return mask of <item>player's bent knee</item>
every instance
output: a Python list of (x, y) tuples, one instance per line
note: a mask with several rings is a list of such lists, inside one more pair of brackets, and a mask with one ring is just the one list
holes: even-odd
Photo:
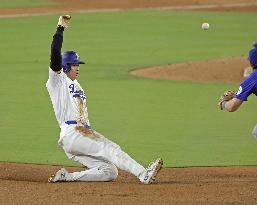
[(112, 181), (116, 179), (118, 175), (118, 170), (115, 165), (108, 165), (104, 167), (103, 170), (106, 175), (107, 179), (107, 181)]
[(253, 128), (252, 133), (252, 134), (257, 140), (257, 125)]
[(118, 170), (116, 166), (112, 165), (110, 171), (110, 178), (111, 180), (115, 180), (117, 178), (118, 174)]

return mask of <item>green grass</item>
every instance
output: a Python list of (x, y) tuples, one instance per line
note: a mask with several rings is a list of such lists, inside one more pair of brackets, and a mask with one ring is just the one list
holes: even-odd
[[(95, 129), (114, 141), (141, 163), (145, 165), (155, 157), (160, 156), (164, 158), (166, 166), (172, 167), (187, 166), (246, 165), (257, 165), (257, 142), (251, 135), (251, 130), (257, 121), (254, 111), (256, 107), (256, 99), (253, 95), (236, 113), (220, 112), (216, 104), (219, 95), (226, 89), (238, 89), (238, 84), (221, 84), (171, 81), (147, 79), (130, 76), (127, 71), (136, 68), (165, 64), (218, 58), (232, 56), (246, 55), (256, 37), (257, 28), (253, 27), (257, 22), (257, 14), (159, 11), (129, 11), (127, 12), (74, 14), (70, 27), (65, 33), (63, 50), (75, 49), (79, 52), (81, 59), (86, 61), (87, 65), (81, 65), (81, 75), (79, 81), (87, 92), (90, 120)], [(2, 75), (0, 90), (1, 94), (0, 125), (1, 130), (0, 161), (9, 161), (56, 164), (75, 164), (68, 160), (62, 150), (57, 144), (59, 130), (45, 85), (48, 75), (50, 45), (58, 16), (52, 16), (0, 19), (0, 27), (5, 28), (1, 32), (0, 45), (1, 43)], [(211, 28), (207, 31), (200, 30), (201, 22), (210, 22)]]
[(59, 3), (48, 0), (10, 0), (0, 0), (0, 8), (13, 8), (24, 7), (22, 8), (29, 7), (33, 7), (46, 6), (50, 6), (59, 5), (57, 4)]

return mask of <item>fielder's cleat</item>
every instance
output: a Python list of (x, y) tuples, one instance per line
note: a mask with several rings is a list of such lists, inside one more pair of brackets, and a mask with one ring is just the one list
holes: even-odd
[(140, 181), (145, 184), (150, 184), (155, 181), (156, 177), (158, 173), (161, 169), (163, 164), (163, 160), (159, 158), (157, 159), (149, 165), (150, 166), (146, 169), (145, 173), (141, 174), (143, 175), (139, 177)]
[(65, 168), (61, 168), (60, 170), (55, 173), (55, 175), (52, 175), (48, 180), (48, 182), (53, 183), (59, 181), (66, 181), (69, 173), (68, 172)]

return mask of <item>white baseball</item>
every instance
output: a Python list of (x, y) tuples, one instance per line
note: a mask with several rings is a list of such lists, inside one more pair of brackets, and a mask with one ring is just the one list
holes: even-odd
[(205, 23), (207, 22), (203, 23), (201, 27), (202, 27), (203, 30), (208, 30), (210, 26), (209, 23)]

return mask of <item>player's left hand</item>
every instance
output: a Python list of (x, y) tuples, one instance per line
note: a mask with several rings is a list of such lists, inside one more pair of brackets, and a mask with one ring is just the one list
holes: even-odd
[(234, 98), (236, 94), (236, 92), (234, 91), (227, 90), (229, 91), (225, 91), (223, 95), (219, 98), (218, 102), (218, 106), (219, 106), (222, 111), (223, 109), (222, 104), (224, 101), (228, 101)]

